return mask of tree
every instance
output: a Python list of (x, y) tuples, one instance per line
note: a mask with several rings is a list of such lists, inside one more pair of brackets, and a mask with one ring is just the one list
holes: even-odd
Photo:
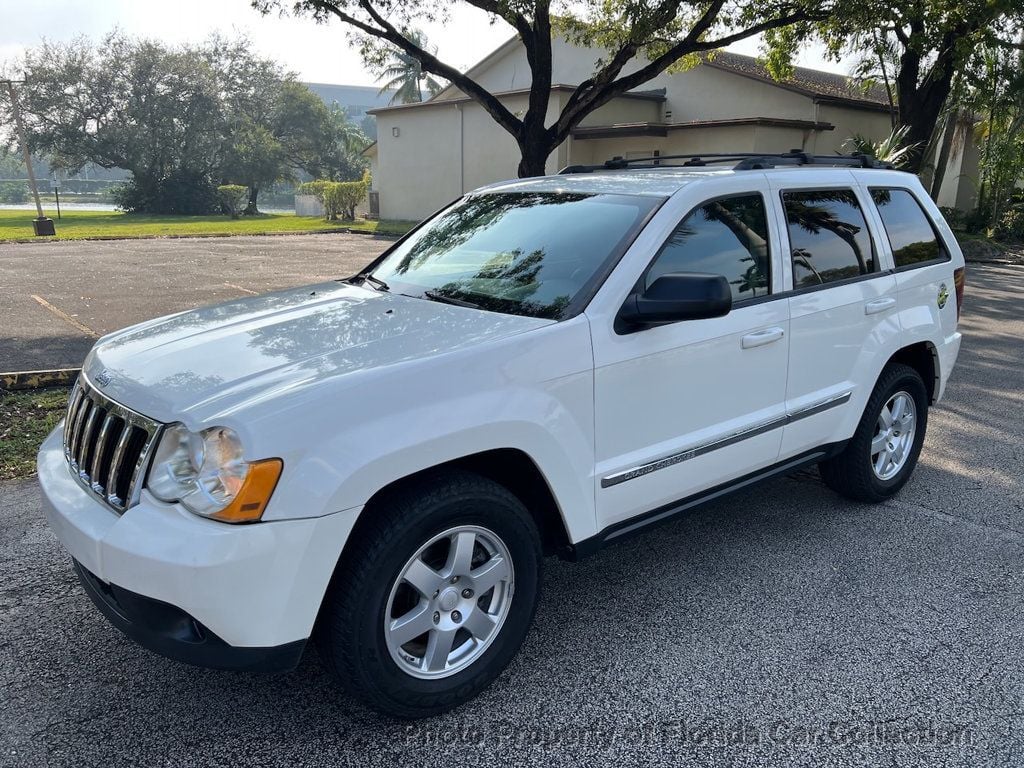
[(133, 177), (130, 188), (149, 210), (160, 210), (166, 200), (172, 208), (187, 204), (180, 192), (191, 183), (206, 187), (195, 200), (197, 206), (216, 205), (211, 180), (220, 163), (221, 133), (221, 107), (216, 73), (193, 48), (170, 49), (154, 41), (131, 39), (113, 32), (96, 47), (82, 37), (70, 43), (45, 42), (26, 52), (23, 63), (26, 85), (22, 90), (22, 105), (33, 151), (48, 156), (54, 168), (74, 172), (91, 162), (105, 168), (129, 169)]
[[(638, 87), (671, 68), (694, 64), (697, 55), (766, 32), (781, 31), (797, 23), (826, 19), (831, 0), (669, 0), (585, 0), (557, 5), (553, 13), (551, 0), (463, 0), (469, 5), (510, 26), (523, 42), (532, 75), (528, 106), (522, 115), (514, 114), (494, 93), (411, 38), (417, 22), (443, 17), (451, 3), (436, 0), (250, 0), (255, 8), (267, 14), (275, 10), (309, 16), (319, 24), (334, 20), (344, 23), (371, 63), (382, 45), (390, 45), (420, 63), (421, 71), (445, 79), (481, 105), (497, 123), (515, 139), (520, 151), (519, 176), (543, 175), (547, 158), (585, 117), (620, 94)], [(546, 124), (552, 81), (553, 38), (561, 34), (576, 44), (597, 46), (607, 51), (590, 76), (580, 83), (550, 124)], [(795, 45), (790, 34), (768, 34), (769, 62), (774, 68)]]
[(817, 25), (833, 56), (868, 50), (879, 59), (881, 75), (894, 91), (898, 116), (894, 128), (903, 129), (905, 146), (909, 147), (907, 169), (920, 172), (953, 86), (955, 75), (964, 68), (977, 47), (987, 42), (1001, 46), (1013, 45), (1006, 37), (1024, 24), (1024, 5), (1018, 0), (841, 0), (834, 13)]
[[(386, 46), (378, 53), (379, 61), (371, 65), (378, 75), (378, 79), (389, 78), (380, 89), (379, 94), (393, 91), (388, 105), (421, 102), (424, 88), (433, 96), (443, 89), (443, 84), (424, 71), (420, 61), (403, 50), (392, 46)], [(403, 30), (402, 34), (416, 46), (433, 54), (437, 54), (436, 46), (429, 46), (424, 35), (420, 30)]]
[[(69, 43), (45, 43), (26, 52), (22, 67), (26, 80), (22, 101), (33, 151), (48, 158), (53, 168), (74, 173), (88, 164), (131, 171), (132, 179), (117, 196), (124, 210), (171, 213), (202, 213), (220, 210), (215, 186), (224, 182), (242, 182), (249, 188), (248, 213), (256, 213), (259, 190), (277, 180), (293, 178), (299, 170), (315, 177), (359, 179), (363, 168), (354, 148), (362, 134), (274, 61), (251, 55), (248, 40), (213, 37), (201, 45), (170, 47), (156, 41), (131, 39), (120, 33), (111, 33), (97, 46), (82, 38)], [(0, 124), (4, 123), (5, 104), (0, 101)]]

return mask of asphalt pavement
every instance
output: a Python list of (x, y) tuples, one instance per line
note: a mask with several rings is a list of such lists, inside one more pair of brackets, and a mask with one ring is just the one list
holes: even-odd
[(577, 564), (548, 560), (538, 617), (521, 653), (496, 683), (474, 701), (445, 716), (409, 724), (381, 717), (344, 696), (311, 651), (296, 671), (278, 677), (200, 670), (160, 658), (132, 644), (104, 621), (72, 578), (70, 561), (44, 523), (32, 480), (0, 486), (0, 766), (421, 766), (518, 765), (882, 766), (1019, 766), (1024, 764), (1024, 574), (1024, 306), (1021, 267), (987, 266), (969, 270), (963, 350), (944, 403), (932, 411), (922, 463), (899, 498), (876, 507), (838, 499), (808, 471), (717, 503)]
[(98, 336), (151, 318), (252, 294), (353, 275), (393, 242), (392, 238), (340, 233), (336, 234), (52, 242), (0, 244), (0, 372), (78, 367)]

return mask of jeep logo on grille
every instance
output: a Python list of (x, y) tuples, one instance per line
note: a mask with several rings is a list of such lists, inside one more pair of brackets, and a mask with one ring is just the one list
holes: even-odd
[(107, 369), (102, 369), (93, 379), (96, 385), (100, 387), (105, 387), (110, 383), (111, 379), (110, 375)]

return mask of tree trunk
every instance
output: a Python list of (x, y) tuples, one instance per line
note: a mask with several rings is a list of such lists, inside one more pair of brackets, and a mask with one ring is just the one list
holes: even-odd
[(958, 110), (953, 110), (947, 117), (941, 139), (940, 147), (935, 164), (930, 192), (932, 199), (937, 202), (948, 164), (954, 138), (957, 128)]
[(259, 192), (259, 187), (256, 185), (249, 185), (249, 196), (248, 203), (244, 211), (244, 215), (258, 215), (259, 213), (257, 206), (257, 200)]
[(556, 147), (552, 144), (550, 140), (538, 139), (539, 140), (520, 142), (521, 158), (518, 167), (518, 177), (523, 178), (546, 175), (546, 162), (549, 156)]
[(956, 61), (955, 44), (958, 34), (950, 31), (939, 46), (937, 58), (930, 63), (928, 73), (921, 79), (922, 56), (911, 49), (904, 50), (896, 80), (898, 95), (900, 124), (907, 127), (906, 144), (912, 148), (908, 153), (906, 170), (916, 174), (920, 172), (926, 149), (944, 105), (951, 91)]

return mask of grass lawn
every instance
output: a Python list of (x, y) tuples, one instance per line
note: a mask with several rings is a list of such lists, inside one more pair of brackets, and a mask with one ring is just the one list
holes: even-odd
[(351, 230), (390, 235), (402, 235), (412, 226), (412, 222), (384, 221), (329, 222), (319, 218), (298, 217), (293, 214), (267, 214), (233, 220), (225, 216), (174, 216), (131, 214), (99, 211), (65, 211), (61, 220), (55, 220), (56, 238), (34, 238), (32, 227), (33, 212), (24, 210), (0, 210), (0, 241), (28, 240), (127, 238), (170, 236), (254, 235), (274, 233), (294, 233)]
[(26, 392), (9, 392), (0, 390), (0, 480), (28, 477), (35, 472), (35, 457), (41, 443), (63, 415), (67, 404), (68, 388), (60, 388)]

